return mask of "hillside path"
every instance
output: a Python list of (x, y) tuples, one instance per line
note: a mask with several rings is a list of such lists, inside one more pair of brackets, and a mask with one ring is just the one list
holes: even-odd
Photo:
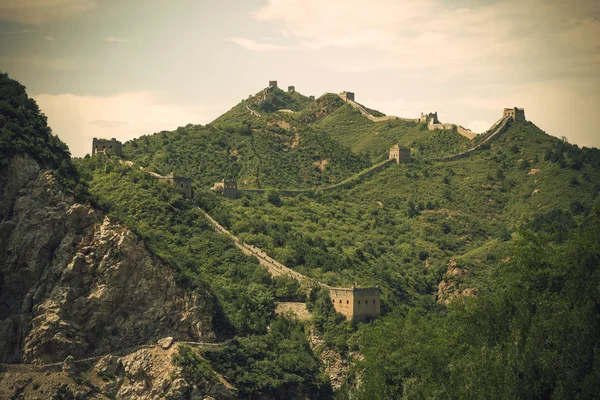
[[(74, 359), (74, 364), (78, 364), (98, 361), (102, 358), (110, 355), (115, 356), (124, 356), (143, 349), (156, 348), (161, 346), (157, 343), (147, 344), (141, 344), (129, 346), (106, 353), (89, 357), (83, 357), (78, 359)], [(20, 370), (42, 369), (45, 370), (55, 368), (62, 368), (64, 361), (42, 364), (32, 363), (0, 363), (0, 371), (7, 370), (11, 371)], [(229, 343), (234, 339), (229, 339), (222, 342), (206, 342), (184, 341), (174, 341), (170, 347), (180, 344), (201, 347), (220, 347)]]

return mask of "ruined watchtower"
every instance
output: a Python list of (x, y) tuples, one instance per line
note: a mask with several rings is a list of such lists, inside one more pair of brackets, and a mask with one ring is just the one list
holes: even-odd
[(114, 138), (110, 139), (97, 138), (93, 138), (92, 151), (92, 156), (97, 153), (102, 152), (108, 155), (115, 155), (122, 156), (122, 143)]
[(389, 159), (395, 159), (397, 163), (406, 162), (411, 162), (411, 153), (410, 148), (406, 147), (402, 147), (398, 145), (394, 145), (391, 149), (390, 147), (389, 155)]
[(278, 86), (277, 81), (275, 80), (270, 80), (269, 83), (269, 88), (277, 88)]
[(349, 321), (363, 321), (380, 316), (380, 288), (363, 288), (355, 286), (351, 288), (337, 288), (333, 287), (329, 288), (330, 298), (336, 311), (344, 315)]
[(165, 181), (173, 185), (187, 198), (193, 198), (192, 189), (192, 179), (187, 177), (175, 176), (174, 172), (172, 172), (166, 176), (161, 176), (157, 174), (151, 174), (155, 177), (160, 180)]
[(514, 108), (505, 108), (503, 113), (503, 117), (510, 117), (515, 121), (524, 121), (526, 120), (524, 110), (523, 108), (512, 107)]
[(169, 176), (172, 184), (176, 186), (181, 193), (183, 193), (186, 198), (193, 198), (192, 191), (192, 179), (185, 177), (175, 176), (173, 172)]
[(295, 91), (295, 86), (288, 86), (288, 93), (294, 93)]
[(432, 124), (438, 124), (440, 123), (438, 119), (437, 111), (435, 112), (430, 113), (424, 114), (426, 113), (421, 113), (421, 115), (419, 119), (419, 122), (423, 123)]
[(340, 96), (343, 100), (347, 102), (350, 101), (355, 101), (355, 96), (354, 92), (343, 91), (340, 95)]

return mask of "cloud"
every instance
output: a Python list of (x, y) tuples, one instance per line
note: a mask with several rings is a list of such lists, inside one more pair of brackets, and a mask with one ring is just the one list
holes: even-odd
[(105, 38), (106, 41), (110, 43), (120, 43), (129, 42), (132, 40), (118, 36), (109, 36)]
[[(524, 79), (526, 74), (539, 75), (538, 71), (548, 69), (547, 62), (562, 61), (553, 73), (557, 74), (569, 72), (573, 65), (584, 63), (589, 51), (600, 52), (600, 19), (596, 0), (580, 0), (576, 5), (550, 0), (483, 2), (468, 8), (456, 6), (440, 0), (369, 0), (368, 5), (362, 0), (268, 0), (266, 5), (250, 15), (260, 23), (271, 23), (278, 27), (281, 37), (296, 39), (301, 46), (311, 50), (326, 49), (354, 50), (364, 52), (364, 56), (333, 51), (323, 57), (322, 63), (332, 69), (348, 72), (387, 70), (423, 70), (423, 76), (433, 74), (423, 68), (433, 68), (449, 77), (469, 76), (473, 73), (497, 74), (504, 78), (512, 73), (511, 80)], [(591, 67), (600, 69), (600, 63), (595, 61)]]
[(270, 43), (261, 43), (251, 39), (241, 38), (237, 37), (233, 37), (226, 40), (234, 43), (249, 51), (262, 52), (283, 50), (287, 48), (286, 47)]
[(45, 36), (45, 40), (48, 41), (55, 41), (55, 38), (53, 36), (47, 35), (49, 36)]
[(56, 95), (44, 94), (33, 96), (38, 103), (42, 111), (47, 115), (49, 124), (53, 130), (69, 147), (73, 155), (82, 156), (90, 152), (91, 141), (93, 137), (114, 137), (123, 142), (144, 134), (150, 134), (158, 131), (175, 129), (179, 126), (184, 126), (190, 123), (207, 123), (214, 118), (216, 111), (216, 105), (207, 106), (195, 104), (163, 104), (159, 102), (155, 93), (151, 92), (130, 92), (105, 97), (93, 96), (80, 96), (72, 94), (64, 94)]
[(38, 31), (31, 29), (19, 29), (21, 30), (12, 31), (8, 31), (0, 32), (0, 34), (7, 34), (11, 35), (20, 34), (33, 33), (37, 33)]
[(0, 20), (13, 21), (29, 25), (37, 25), (45, 22), (67, 18), (84, 12), (95, 7), (96, 3), (95, 0), (3, 0), (0, 4)]

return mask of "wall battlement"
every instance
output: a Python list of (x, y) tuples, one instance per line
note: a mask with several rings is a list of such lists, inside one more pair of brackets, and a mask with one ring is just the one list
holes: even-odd
[(237, 187), (237, 181), (235, 180), (223, 180), (223, 197), (229, 198), (233, 198), (235, 199), (240, 197), (240, 194)]
[(394, 145), (391, 149), (390, 147), (389, 155), (389, 159), (393, 159), (396, 160), (396, 163), (407, 162), (411, 162), (411, 153), (410, 148), (406, 147), (402, 147), (398, 145)]
[(524, 109), (522, 108), (513, 107), (511, 108), (505, 108), (503, 113), (503, 117), (510, 117), (515, 121), (526, 121)]
[(355, 93), (353, 92), (343, 91), (339, 96), (345, 101), (347, 102), (350, 101), (355, 101)]
[(440, 123), (438, 119), (437, 111), (435, 112), (430, 113), (424, 114), (426, 113), (421, 113), (421, 115), (419, 119), (419, 122), (423, 123), (432, 124), (438, 124)]
[(329, 290), (332, 303), (336, 311), (344, 315), (349, 321), (363, 321), (380, 316), (380, 294), (381, 292), (379, 288), (363, 288), (355, 286), (351, 288), (342, 288), (330, 287)]
[(92, 157), (96, 154), (101, 152), (108, 155), (115, 155), (122, 156), (122, 143), (115, 138), (109, 139), (97, 138), (93, 138), (92, 149)]
[(169, 175), (160, 177), (154, 175), (157, 179), (165, 181), (175, 186), (185, 197), (190, 199), (193, 198), (192, 187), (192, 179), (187, 177), (175, 176), (174, 172), (171, 172)]

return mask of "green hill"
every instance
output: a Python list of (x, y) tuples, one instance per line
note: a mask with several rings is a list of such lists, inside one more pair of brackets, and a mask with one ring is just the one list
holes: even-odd
[[(313, 102), (298, 92), (288, 93), (276, 88), (269, 88), (266, 101), (259, 102), (254, 98), (241, 102), (210, 124), (205, 126), (188, 125), (175, 131), (143, 136), (126, 143), (123, 148), (125, 158), (163, 174), (173, 171), (193, 178), (198, 188), (208, 188), (215, 182), (228, 178), (237, 179), (240, 188), (315, 188), (337, 183), (368, 167), (370, 163), (366, 156), (353, 154), (349, 149), (322, 131), (299, 121), (295, 113), (277, 112), (281, 109), (299, 110), (303, 107), (310, 107)], [(248, 110), (247, 105), (262, 114), (259, 118)], [(259, 98), (262, 92), (253, 97)]]

